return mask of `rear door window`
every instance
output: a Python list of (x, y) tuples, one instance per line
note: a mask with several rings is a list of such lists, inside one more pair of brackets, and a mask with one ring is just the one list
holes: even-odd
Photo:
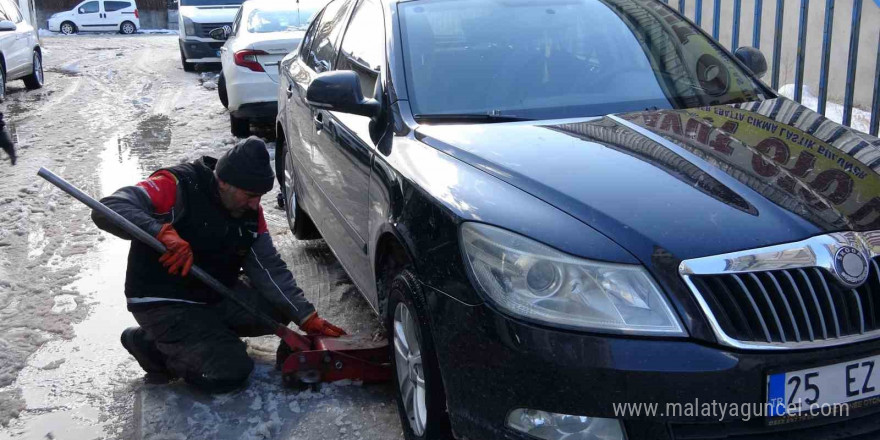
[(317, 72), (325, 72), (333, 69), (333, 64), (338, 53), (337, 48), (339, 37), (345, 26), (347, 17), (351, 4), (350, 0), (336, 0), (328, 5), (323, 14), (320, 21), (315, 38), (306, 61), (307, 65)]
[(79, 9), (79, 14), (98, 13), (99, 11), (99, 3), (96, 1), (91, 1), (82, 5)]
[(338, 61), (337, 70), (352, 70), (358, 75), (364, 97), (372, 97), (381, 67), (384, 63), (384, 26), (382, 12), (377, 3), (372, 0), (364, 0), (357, 6), (344, 37)]
[(104, 1), (105, 12), (112, 12), (120, 10), (131, 7), (131, 3), (127, 2), (115, 1)]

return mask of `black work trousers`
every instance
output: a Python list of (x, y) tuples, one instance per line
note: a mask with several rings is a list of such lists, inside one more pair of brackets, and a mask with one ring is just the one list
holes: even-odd
[[(217, 303), (204, 305), (184, 303), (175, 303), (133, 313), (134, 317), (163, 356), (166, 367), (173, 373), (193, 385), (207, 392), (228, 392), (242, 385), (253, 370), (254, 364), (246, 352), (246, 344), (239, 338), (274, 334), (274, 328), (259, 320), (231, 300), (224, 299)], [(257, 291), (244, 282), (240, 282), (233, 288), (238, 297), (285, 326), (288, 322), (279, 311)]]

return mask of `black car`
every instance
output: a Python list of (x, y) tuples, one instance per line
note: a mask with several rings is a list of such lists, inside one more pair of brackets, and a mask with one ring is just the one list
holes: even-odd
[(767, 69), (764, 57), (756, 49), (742, 48), (732, 55), (671, 8), (656, 0), (333, 0), (314, 20), (299, 48), (281, 62), (276, 164), (290, 226), (299, 239), (323, 237), (364, 296), (386, 322), (394, 356), (399, 409), (406, 438), (545, 439), (871, 438), (880, 433), (880, 373), (874, 367), (880, 356), (880, 140), (842, 126), (776, 94), (757, 79)]

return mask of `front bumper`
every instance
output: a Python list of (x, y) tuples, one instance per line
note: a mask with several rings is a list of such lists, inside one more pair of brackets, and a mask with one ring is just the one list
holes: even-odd
[(197, 63), (220, 62), (219, 51), (225, 42), (221, 41), (215, 42), (206, 42), (195, 40), (179, 40), (179, 43), (187, 62)]
[(55, 19), (49, 19), (47, 22), (47, 28), (49, 31), (56, 32), (60, 32), (60, 28), (61, 20)]
[[(795, 370), (834, 363), (880, 353), (880, 340), (829, 349), (792, 352), (757, 352), (732, 351), (686, 339), (658, 339), (578, 333), (547, 328), (509, 318), (488, 305), (468, 306), (426, 286), (438, 359), (446, 391), (449, 411), (455, 433), (460, 438), (529, 438), (504, 427), (507, 413), (516, 408), (531, 408), (556, 413), (622, 419), (629, 440), (647, 439), (758, 438), (850, 438), (860, 432), (880, 432), (880, 407), (852, 409), (848, 418), (822, 418), (780, 426), (767, 426), (761, 417), (744, 420), (727, 416), (720, 421), (718, 415), (660, 416), (667, 403), (713, 402), (741, 405), (749, 403), (759, 405), (766, 401), (766, 377), (769, 371)], [(615, 414), (614, 403), (658, 403), (658, 414), (652, 417)]]

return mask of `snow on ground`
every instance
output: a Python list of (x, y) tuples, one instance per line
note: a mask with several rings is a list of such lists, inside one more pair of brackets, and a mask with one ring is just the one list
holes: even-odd
[[(208, 438), (213, 431), (226, 438), (321, 439), (327, 438), (402, 439), (391, 385), (330, 385), (319, 391), (299, 394), (281, 388), (281, 376), (273, 368), (277, 337), (250, 338), (247, 342), (258, 366), (245, 389), (219, 396), (200, 395), (179, 381), (166, 386), (144, 386), (138, 365), (119, 344), (120, 331), (135, 323), (125, 308), (123, 288), (127, 243), (98, 230), (90, 220), (87, 208), (35, 175), (43, 165), (97, 198), (121, 186), (133, 184), (156, 169), (206, 155), (218, 156), (238, 140), (229, 135), (228, 116), (214, 91), (204, 88), (199, 74), (184, 73), (181, 67), (174, 35), (133, 36), (84, 34), (77, 37), (47, 36), (42, 40), (45, 50), (46, 87), (37, 91), (26, 91), (18, 81), (9, 83), (7, 100), (0, 106), (19, 145), (20, 159), (16, 168), (0, 163), (0, 440), (59, 438), (76, 440), (98, 438)], [(276, 246), (307, 295), (325, 317), (352, 332), (382, 337), (379, 323), (323, 241), (298, 242), (289, 232), (283, 211), (274, 207), (274, 193), (264, 198), (263, 206)], [(269, 136), (272, 130), (262, 129), (257, 134)]]
[[(869, 133), (870, 112), (855, 108), (852, 109), (851, 127), (865, 133)], [(844, 110), (843, 104), (827, 101), (826, 108), (825, 117), (837, 123), (842, 123)], [(802, 99), (801, 104), (809, 108), (815, 112), (818, 107), (818, 97), (812, 93), (811, 89), (806, 84), (802, 88)], [(794, 84), (786, 84), (779, 89), (777, 93), (790, 99), (794, 99), (794, 93), (796, 89)]]

